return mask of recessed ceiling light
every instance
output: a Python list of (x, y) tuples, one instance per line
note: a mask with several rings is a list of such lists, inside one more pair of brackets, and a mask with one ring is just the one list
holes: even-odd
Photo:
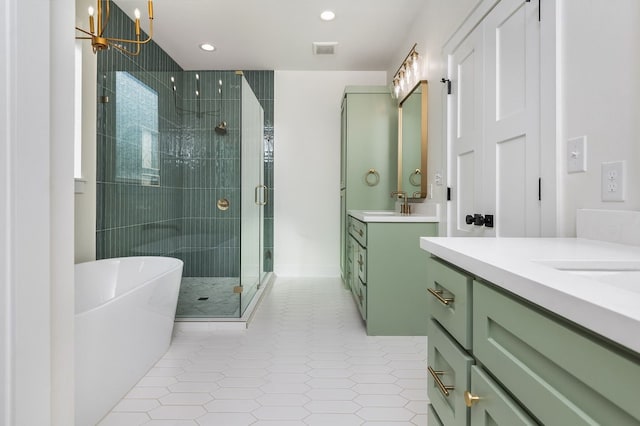
[(209, 43), (202, 43), (200, 46), (201, 49), (206, 51), (210, 52), (215, 50), (215, 46)]
[(335, 20), (335, 14), (334, 12), (330, 10), (325, 10), (327, 11), (323, 11), (320, 15), (320, 18), (325, 21), (332, 21), (334, 18)]

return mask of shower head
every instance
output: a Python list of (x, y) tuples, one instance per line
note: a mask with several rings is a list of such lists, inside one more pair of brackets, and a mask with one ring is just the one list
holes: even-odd
[(225, 121), (221, 121), (215, 128), (214, 130), (217, 134), (222, 135), (226, 135), (227, 133), (227, 122)]

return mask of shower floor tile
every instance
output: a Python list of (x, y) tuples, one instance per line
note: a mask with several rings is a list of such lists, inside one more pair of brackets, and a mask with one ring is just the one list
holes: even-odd
[(218, 318), (238, 318), (240, 315), (240, 298), (239, 294), (233, 292), (233, 288), (239, 284), (239, 278), (213, 277), (183, 277), (181, 283), (176, 313), (176, 318), (209, 318), (213, 317)]
[[(99, 426), (134, 424), (155, 425), (162, 421), (175, 425), (253, 425), (362, 425), (367, 424), (426, 425), (427, 387), (425, 369), (426, 337), (389, 337), (367, 336), (352, 296), (342, 285), (339, 278), (278, 278), (263, 298), (248, 329), (239, 330), (184, 331), (175, 335), (168, 352), (139, 384), (105, 418)], [(201, 294), (195, 284), (193, 289), (182, 289), (191, 297)], [(164, 376), (173, 372), (173, 377)]]

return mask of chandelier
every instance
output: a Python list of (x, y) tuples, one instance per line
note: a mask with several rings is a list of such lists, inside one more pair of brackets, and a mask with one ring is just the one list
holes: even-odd
[[(110, 0), (97, 0), (97, 8), (95, 11), (93, 7), (88, 7), (89, 19), (89, 31), (76, 27), (77, 30), (88, 36), (79, 36), (75, 39), (84, 39), (91, 40), (92, 47), (94, 53), (105, 50), (112, 47), (126, 54), (133, 56), (137, 56), (140, 52), (140, 46), (147, 43), (151, 40), (153, 33), (153, 4), (152, 0), (148, 0), (149, 34), (148, 38), (144, 40), (140, 40), (140, 13), (139, 9), (135, 9), (135, 40), (122, 38), (110, 37), (105, 37), (104, 33), (109, 22), (110, 14)], [(124, 46), (128, 44), (131, 46), (129, 49)], [(94, 18), (94, 12), (98, 13)]]

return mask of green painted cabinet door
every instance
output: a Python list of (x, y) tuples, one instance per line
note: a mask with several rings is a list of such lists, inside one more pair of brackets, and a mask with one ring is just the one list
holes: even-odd
[(393, 210), (395, 200), (390, 198), (390, 193), (396, 189), (397, 181), (397, 106), (390, 95), (389, 89), (384, 86), (348, 86), (345, 91), (342, 103), (341, 120), (341, 153), (340, 180), (341, 214), (340, 262), (342, 275), (346, 282), (345, 272), (346, 264), (347, 210)]
[(362, 88), (357, 92), (347, 90), (345, 94), (346, 99), (343, 105), (343, 115), (346, 110), (346, 141), (344, 165), (345, 169), (346, 209), (392, 210), (395, 203), (389, 194), (397, 188), (397, 107), (386, 88), (372, 88), (365, 93)]
[(489, 285), (475, 281), (473, 288), (473, 353), (480, 363), (524, 406), (544, 425), (636, 425), (640, 425), (640, 399), (636, 388), (640, 382), (640, 356), (619, 349), (613, 345), (580, 329), (557, 317), (546, 313)]
[(473, 280), (470, 275), (438, 259), (432, 257), (427, 260), (426, 290), (428, 294), (428, 301), (427, 308), (429, 313), (466, 349), (470, 350), (472, 346), (472, 332), (471, 328), (472, 314), (472, 302), (471, 297)]
[(471, 425), (476, 426), (535, 426), (537, 423), (526, 414), (520, 406), (513, 401), (502, 388), (498, 385), (478, 366), (471, 366), (471, 395), (480, 398), (473, 403), (470, 415)]
[(435, 320), (430, 320), (427, 361), (428, 367), (427, 392), (431, 403), (443, 425), (448, 426), (468, 426), (469, 418), (469, 411), (465, 404), (464, 393), (470, 386), (470, 369), (475, 360), (461, 348), (457, 344)]
[(437, 223), (385, 223), (371, 222), (367, 225), (366, 238), (366, 275), (362, 278), (366, 280), (367, 292), (367, 334), (372, 335), (427, 335), (428, 313), (425, 308), (427, 304), (427, 292), (425, 286), (425, 276), (427, 272), (427, 253), (419, 248), (419, 237), (437, 235)]

